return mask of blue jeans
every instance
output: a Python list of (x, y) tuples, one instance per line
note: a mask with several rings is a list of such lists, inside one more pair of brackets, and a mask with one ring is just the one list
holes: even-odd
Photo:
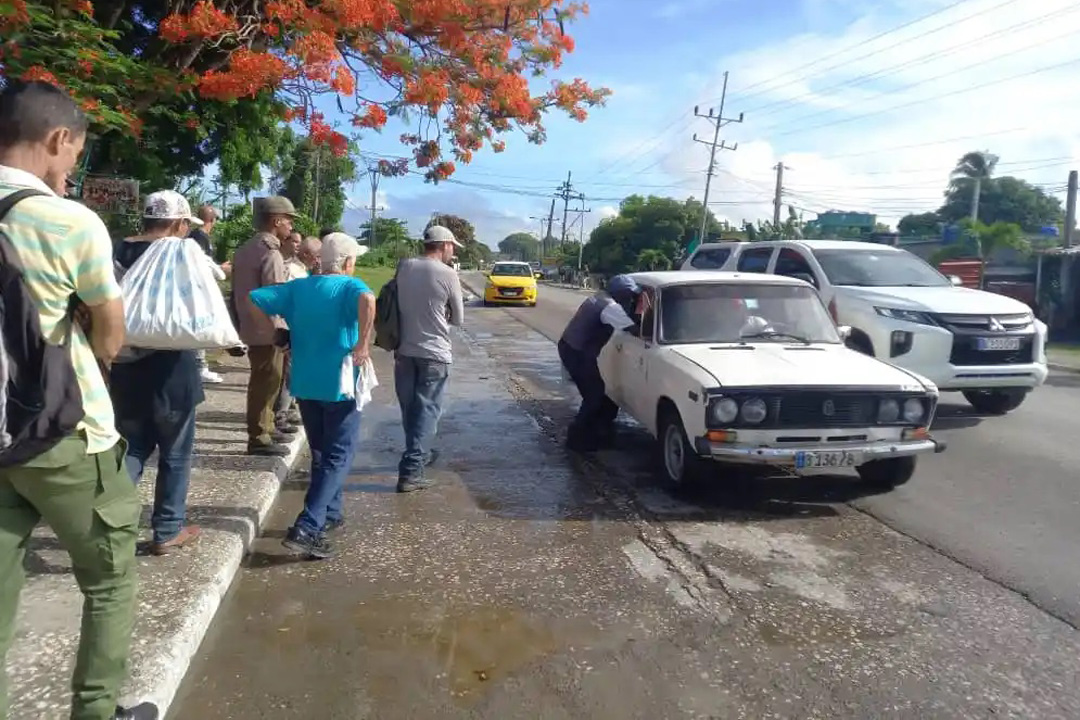
[(118, 418), (117, 428), (128, 444), (125, 466), (135, 484), (140, 482), (147, 461), (156, 448), (159, 452), (157, 477), (155, 481), (154, 500), (151, 522), (154, 543), (165, 543), (178, 535), (186, 520), (186, 508), (195, 436), (195, 407), (185, 412), (175, 412), (159, 417)]
[(334, 402), (300, 399), (298, 405), (311, 453), (311, 477), (303, 508), (295, 523), (296, 527), (312, 534), (322, 533), (328, 521), (342, 520), (344, 481), (350, 471), (362, 416), (352, 399)]
[(396, 392), (401, 410), (405, 441), (405, 450), (399, 464), (399, 480), (411, 480), (422, 476), (425, 465), (431, 451), (441, 412), (442, 397), (447, 383), (449, 367), (447, 363), (426, 359), (397, 355), (394, 375)]

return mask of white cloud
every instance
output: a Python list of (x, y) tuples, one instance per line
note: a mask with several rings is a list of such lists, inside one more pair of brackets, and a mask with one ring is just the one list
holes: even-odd
[(614, 206), (608, 205), (599, 208), (597, 212), (599, 219), (605, 219), (617, 216), (619, 212), (618, 208)]
[[(891, 223), (908, 212), (936, 210), (955, 161), (968, 150), (989, 149), (1002, 157), (998, 175), (1011, 174), (1053, 188), (1064, 184), (1069, 169), (1080, 163), (1080, 136), (1075, 129), (1080, 113), (1080, 88), (1075, 81), (1080, 62), (1072, 41), (1080, 32), (1080, 6), (1073, 0), (1042, 0), (1038, 3), (1004, 3), (1000, 0), (973, 0), (866, 44), (876, 35), (927, 12), (925, 3), (901, 18), (868, 16), (838, 34), (811, 34), (779, 39), (773, 44), (722, 59), (719, 67), (732, 68), (725, 116), (746, 112), (745, 123), (725, 128), (725, 137), (740, 143), (737, 151), (718, 155), (721, 172), (714, 180), (712, 200), (734, 204), (713, 206), (716, 213), (735, 219), (770, 216), (774, 166), (779, 159), (792, 168), (785, 175), (786, 201), (811, 210), (839, 209), (872, 210)], [(661, 167), (680, 180), (700, 186), (708, 149), (690, 141), (688, 131), (670, 139)], [(702, 136), (708, 133), (707, 122), (690, 124)], [(717, 79), (708, 95), (719, 95), (720, 83)]]

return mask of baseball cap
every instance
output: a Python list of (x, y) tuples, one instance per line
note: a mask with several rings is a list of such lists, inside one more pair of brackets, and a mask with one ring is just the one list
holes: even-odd
[(194, 226), (203, 226), (203, 221), (194, 216), (188, 201), (184, 196), (177, 192), (170, 190), (162, 190), (150, 194), (145, 198), (143, 218), (170, 220), (186, 220)]
[(463, 244), (457, 240), (453, 233), (446, 227), (438, 225), (432, 225), (425, 229), (423, 241), (426, 244), (441, 243), (451, 243), (457, 247), (464, 248)]
[(354, 237), (342, 232), (333, 232), (323, 237), (320, 252), (321, 260), (328, 266), (333, 266), (338, 260), (348, 257), (358, 257), (366, 253), (370, 249), (360, 244)]

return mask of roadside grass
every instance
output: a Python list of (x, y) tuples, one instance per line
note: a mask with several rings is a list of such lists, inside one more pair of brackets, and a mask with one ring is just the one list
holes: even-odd
[(1048, 343), (1047, 347), (1047, 351), (1058, 355), (1069, 356), (1080, 361), (1080, 343), (1070, 342), (1059, 342), (1057, 343)]
[(355, 270), (354, 275), (364, 281), (377, 296), (383, 285), (393, 277), (396, 268), (388, 267), (359, 267)]

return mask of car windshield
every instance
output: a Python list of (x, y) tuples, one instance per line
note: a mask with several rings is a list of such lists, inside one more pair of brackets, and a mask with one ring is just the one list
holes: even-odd
[(840, 339), (834, 323), (813, 288), (793, 285), (754, 283), (701, 283), (676, 285), (664, 289), (661, 298), (661, 342), (667, 344), (765, 342), (792, 343), (839, 343)]
[(491, 275), (495, 276), (512, 277), (532, 277), (533, 273), (532, 269), (528, 265), (522, 264), (495, 264), (492, 269)]
[(922, 259), (906, 251), (863, 249), (830, 249), (812, 251), (831, 284), (841, 286), (893, 287), (903, 286), (918, 287), (931, 287), (950, 286), (949, 280)]

